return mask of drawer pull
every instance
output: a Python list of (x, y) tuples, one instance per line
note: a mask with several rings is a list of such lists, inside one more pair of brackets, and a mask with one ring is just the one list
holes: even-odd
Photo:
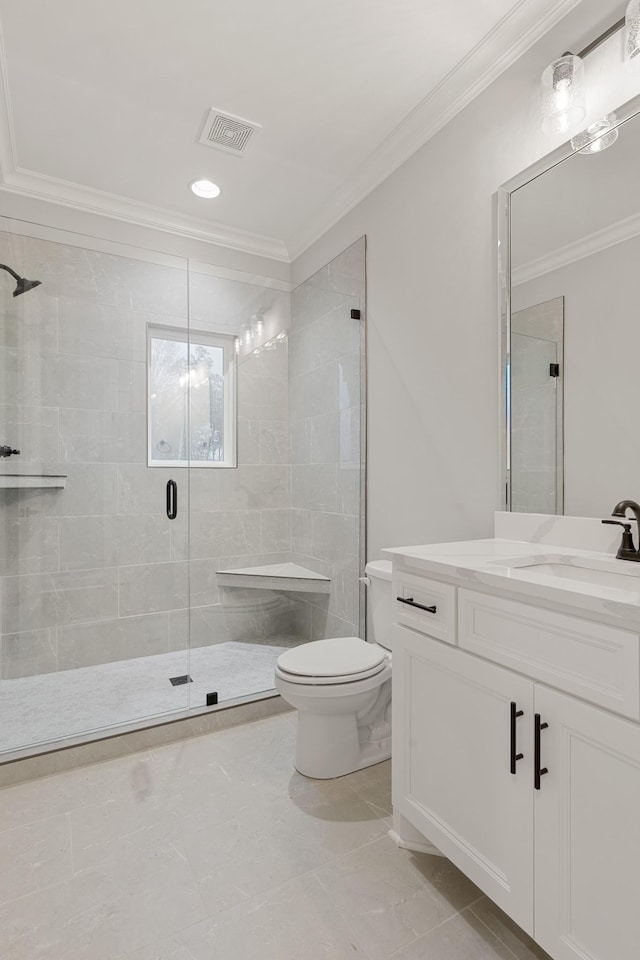
[(517, 710), (517, 706), (516, 702), (511, 702), (510, 707), (510, 770), (511, 774), (515, 775), (517, 761), (523, 759), (523, 754), (517, 752), (517, 745), (516, 724), (517, 718), (522, 717), (524, 712), (521, 710)]
[(397, 597), (397, 600), (402, 603), (412, 606), (430, 613), (435, 615), (437, 608), (435, 605), (431, 606), (426, 606), (421, 604), (417, 602), (412, 598), (407, 598)]
[(541, 731), (548, 728), (548, 724), (541, 722), (540, 714), (534, 714), (535, 725), (534, 742), (534, 788), (540, 791), (540, 782), (541, 776), (549, 772), (547, 767), (540, 768), (541, 758)]

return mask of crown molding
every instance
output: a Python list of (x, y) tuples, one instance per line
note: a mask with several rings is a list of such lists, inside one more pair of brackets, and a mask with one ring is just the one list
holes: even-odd
[[(245, 231), (202, 219), (193, 218), (155, 206), (16, 167), (6, 170), (7, 157), (0, 153), (0, 168), (2, 175), (1, 189), (7, 192), (45, 201), (139, 226), (148, 227), (179, 236), (289, 263), (289, 255), (285, 245), (281, 240)], [(0, 142), (8, 131), (0, 129)]]
[(303, 230), (289, 238), (286, 244), (292, 261), (299, 256), (368, 195), (480, 94), (543, 36), (579, 4), (582, 0), (522, 0), (489, 32), (382, 142), (375, 152), (369, 157), (324, 205), (319, 213), (308, 221)]
[(512, 270), (512, 288), (583, 259), (640, 235), (640, 213), (639, 213), (593, 233), (570, 244), (566, 245)]

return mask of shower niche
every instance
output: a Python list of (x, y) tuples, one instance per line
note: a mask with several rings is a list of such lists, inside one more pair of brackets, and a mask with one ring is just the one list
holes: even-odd
[(0, 761), (273, 695), (273, 664), (284, 648), (328, 636), (364, 635), (364, 605), (358, 580), (364, 563), (365, 385), (364, 318), (365, 241), (359, 241), (294, 291), (284, 282), (216, 276), (216, 267), (140, 250), (121, 257), (113, 244), (65, 233), (62, 243), (51, 230), (0, 219), (0, 257), (25, 293), (16, 297), (9, 281), (0, 290), (0, 444), (18, 452), (0, 458)]

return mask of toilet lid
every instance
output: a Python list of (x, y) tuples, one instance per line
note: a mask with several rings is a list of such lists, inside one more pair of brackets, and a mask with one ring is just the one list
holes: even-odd
[(278, 666), (287, 673), (303, 677), (346, 678), (375, 672), (375, 668), (381, 667), (388, 659), (387, 653), (375, 644), (370, 644), (357, 637), (325, 639), (302, 644), (280, 655), (277, 662)]

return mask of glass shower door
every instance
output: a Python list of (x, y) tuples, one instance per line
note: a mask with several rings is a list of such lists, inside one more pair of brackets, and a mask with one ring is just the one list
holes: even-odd
[[(213, 267), (189, 262), (190, 347), (195, 361), (190, 381), (192, 450), (190, 477), (191, 500), (190, 572), (191, 707), (196, 708), (272, 695), (275, 664), (280, 653), (293, 646), (326, 636), (364, 636), (364, 605), (359, 581), (364, 559), (365, 370), (364, 359), (365, 242), (363, 238), (291, 293), (287, 284), (251, 277), (251, 283), (218, 275)], [(218, 363), (212, 361), (213, 344), (220, 351)]]
[(290, 295), (287, 283), (251, 282), (220, 276), (206, 264), (189, 262), (190, 347), (199, 364), (191, 383), (192, 455), (190, 476), (191, 498), (191, 666), (194, 683), (190, 688), (192, 709), (250, 699), (273, 691), (275, 661), (281, 650), (282, 637), (293, 634), (290, 596), (273, 580), (242, 574), (247, 570), (263, 570), (290, 562), (291, 538), (288, 396), (288, 331), (290, 316)]
[[(38, 237), (38, 227), (7, 220), (0, 222), (0, 261), (39, 284), (15, 296), (12, 277), (0, 274), (0, 446), (0, 555), (1, 626), (0, 667), (0, 757), (94, 736), (176, 714), (188, 708), (189, 642), (189, 506), (188, 463), (156, 465), (150, 453), (148, 431), (148, 330), (153, 326), (188, 329), (186, 262), (142, 253), (139, 260), (101, 252), (99, 243), (80, 237), (60, 243)], [(188, 383), (177, 380), (183, 409), (188, 410)], [(173, 488), (168, 482), (177, 482), (177, 514)]]

